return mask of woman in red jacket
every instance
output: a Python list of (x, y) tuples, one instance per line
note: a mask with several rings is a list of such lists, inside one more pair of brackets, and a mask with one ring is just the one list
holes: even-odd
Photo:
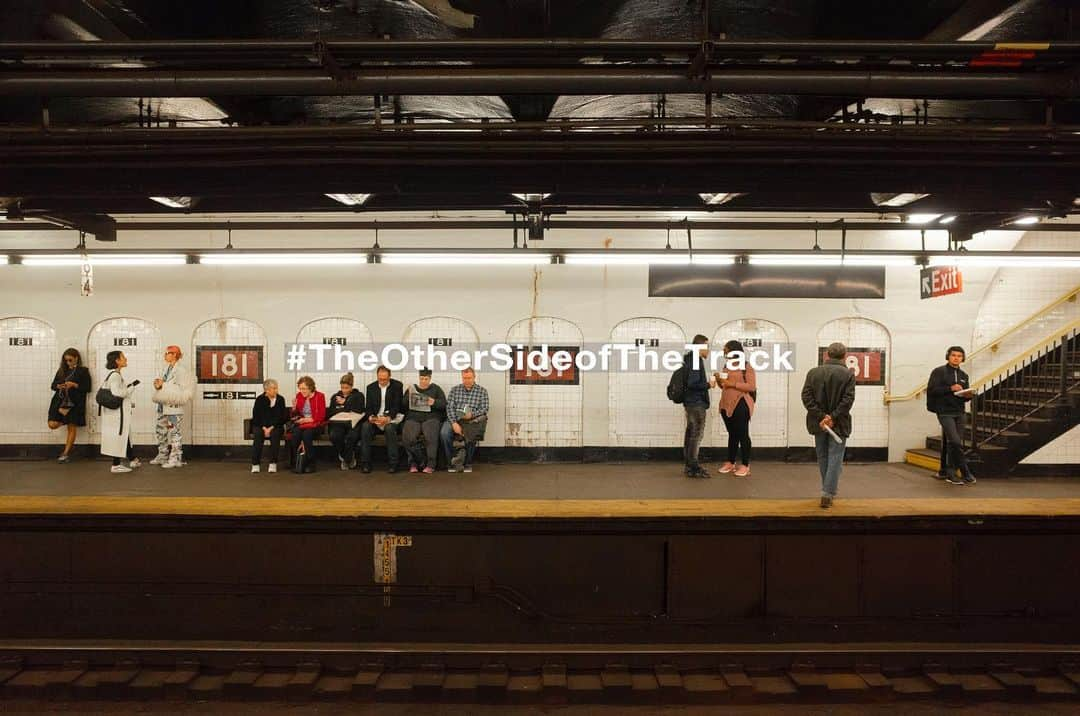
[[(755, 408), (756, 374), (741, 343), (736, 340), (730, 340), (724, 345), (725, 363), (731, 362), (735, 365), (726, 365), (727, 375), (723, 379), (717, 373), (717, 383), (722, 389), (720, 401), (720, 413), (728, 433), (727, 460), (719, 470), (720, 473), (732, 473), (737, 477), (744, 477), (750, 475), (750, 454), (751, 450), (750, 421)], [(742, 460), (740, 465), (736, 460), (740, 452)], [(742, 360), (738, 361), (735, 357), (742, 355)], [(738, 369), (740, 362), (743, 367)]]
[(291, 413), (290, 439), (289, 440), (290, 450), (293, 456), (293, 466), (298, 465), (297, 452), (302, 451), (305, 456), (303, 463), (303, 472), (314, 472), (314, 461), (313, 440), (316, 433), (326, 422), (326, 402), (324, 394), (317, 391), (314, 380), (309, 376), (302, 376), (297, 383), (298, 390)]

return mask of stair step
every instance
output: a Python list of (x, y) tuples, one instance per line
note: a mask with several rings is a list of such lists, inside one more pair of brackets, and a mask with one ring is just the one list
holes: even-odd
[(938, 452), (929, 450), (924, 448), (916, 448), (905, 451), (905, 462), (909, 464), (935, 472), (940, 471), (940, 460)]

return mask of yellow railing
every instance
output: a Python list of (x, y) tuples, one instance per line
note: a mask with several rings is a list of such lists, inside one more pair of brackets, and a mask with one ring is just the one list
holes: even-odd
[(1018, 367), (1031, 358), (1037, 356), (1040, 352), (1053, 348), (1055, 343), (1066, 340), (1073, 331), (1080, 329), (1080, 318), (1068, 324), (1053, 331), (1037, 343), (1030, 346), (1025, 350), (1019, 353), (1016, 357), (997, 366), (970, 383), (971, 388), (979, 389), (1014, 367)]
[[(1039, 309), (990, 341), (980, 348), (966, 356), (967, 362), (985, 352), (996, 353), (1002, 341), (1025, 327), (1032, 321), (1068, 302), (1075, 302), (1080, 294), (1080, 285)], [(1004, 368), (995, 369), (978, 381), (972, 383), (971, 388), (980, 385), (991, 377), (999, 374), (1000, 370), (1025, 360), (1044, 346), (1047, 341), (1053, 342), (1080, 322), (1075, 322), (1062, 329), (1058, 329), (1051, 333), (1048, 338), (1038, 343), (1030, 350), (1023, 352), (1004, 364)], [(925, 392), (927, 385), (923, 384), (906, 393), (895, 395), (886, 392), (884, 398), (886, 404), (916, 399)]]

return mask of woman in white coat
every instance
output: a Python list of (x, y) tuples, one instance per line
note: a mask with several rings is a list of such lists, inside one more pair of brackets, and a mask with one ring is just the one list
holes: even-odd
[[(109, 389), (112, 394), (123, 399), (122, 405), (116, 409), (101, 408), (101, 451), (103, 455), (113, 457), (111, 473), (126, 473), (140, 466), (140, 461), (132, 456), (130, 437), (134, 405), (134, 392), (140, 381), (136, 380), (130, 384), (126, 383), (121, 372), (127, 365), (127, 360), (122, 351), (112, 351), (107, 354), (107, 363), (106, 367), (109, 372), (102, 386)], [(128, 459), (128, 465), (123, 464), (122, 459)]]

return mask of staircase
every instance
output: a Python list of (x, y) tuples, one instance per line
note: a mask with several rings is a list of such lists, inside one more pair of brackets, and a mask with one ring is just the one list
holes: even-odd
[[(1005, 475), (1013, 471), (1022, 460), (1080, 423), (1080, 328), (1074, 325), (1005, 371), (996, 371), (989, 377), (972, 385), (980, 389), (979, 395), (970, 403), (970, 411), (963, 435), (965, 449), (980, 475)], [(936, 471), (940, 469), (941, 438), (938, 434), (927, 437), (925, 447), (906, 451), (905, 462)]]

